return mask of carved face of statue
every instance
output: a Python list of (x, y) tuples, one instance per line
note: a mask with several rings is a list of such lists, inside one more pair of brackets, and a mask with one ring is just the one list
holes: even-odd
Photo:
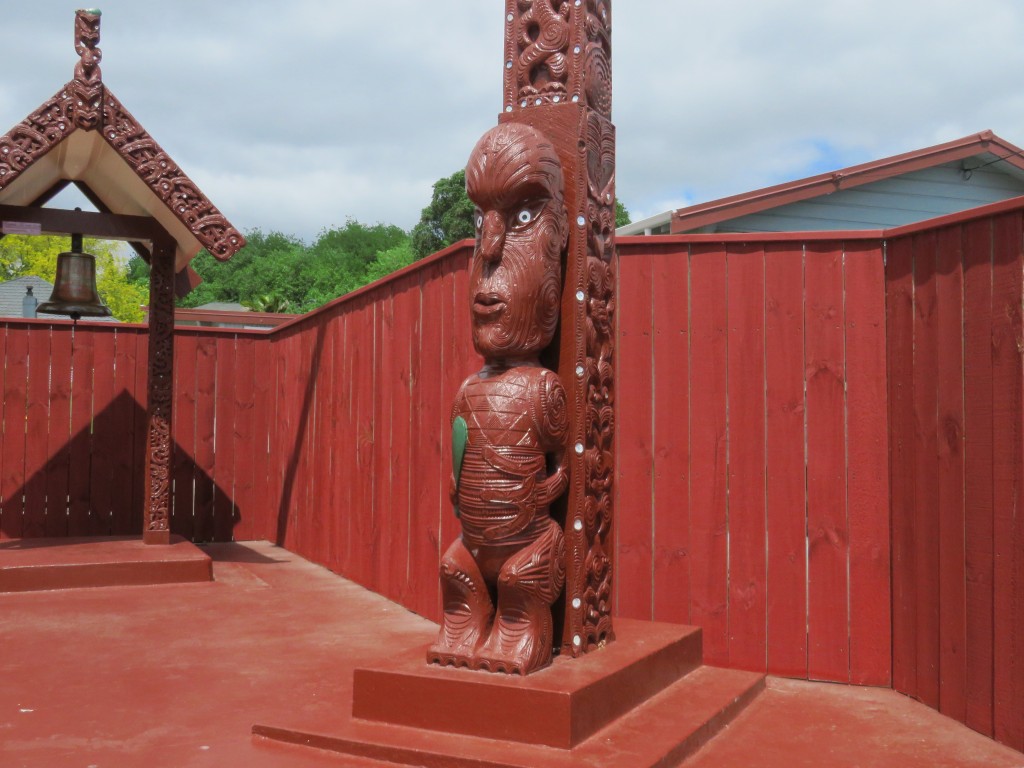
[(540, 132), (524, 124), (502, 124), (484, 134), (472, 152), (466, 169), (467, 193), (476, 206), (476, 244), (470, 281), (474, 347), (488, 361), (535, 355), (551, 343), (559, 319), (561, 292), (561, 258), (568, 236), (560, 163), (552, 145)]

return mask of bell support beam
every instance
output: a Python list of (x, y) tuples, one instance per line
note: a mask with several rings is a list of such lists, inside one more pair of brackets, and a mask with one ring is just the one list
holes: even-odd
[(33, 207), (0, 205), (0, 221), (6, 230), (10, 224), (39, 224), (39, 234), (52, 235), (80, 234), (94, 238), (129, 241), (149, 241), (153, 248), (150, 283), (149, 356), (147, 391), (147, 443), (143, 521), (143, 541), (148, 544), (170, 544), (170, 469), (173, 452), (172, 419), (173, 385), (173, 349), (175, 240), (156, 220), (148, 217)]
[(175, 243), (170, 236), (154, 240), (150, 276), (149, 347), (147, 418), (147, 443), (144, 502), (145, 506), (143, 539), (146, 544), (170, 544), (170, 475), (173, 450), (172, 430), (173, 374), (174, 280)]

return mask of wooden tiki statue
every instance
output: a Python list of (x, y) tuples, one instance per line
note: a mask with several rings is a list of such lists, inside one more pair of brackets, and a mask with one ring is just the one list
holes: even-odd
[(463, 531), (441, 560), (443, 615), (438, 641), (428, 650), (428, 661), (524, 675), (549, 664), (554, 651), (577, 657), (613, 639), (610, 611), (613, 450), (614, 129), (610, 121), (611, 94), (610, 5), (609, 0), (506, 0), (505, 109), (498, 126), (487, 132), (474, 148), (466, 168), (467, 192), (476, 206), (476, 246), (469, 285), (474, 344), (486, 366), (463, 382), (452, 409), (453, 470), (450, 491)]

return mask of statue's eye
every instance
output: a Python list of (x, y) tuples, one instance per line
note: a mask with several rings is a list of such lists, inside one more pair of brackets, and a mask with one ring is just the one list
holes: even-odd
[(482, 229), (483, 219), (482, 215), (478, 214), (475, 221), (477, 230), (478, 229)]
[(528, 209), (522, 209), (517, 215), (517, 221), (520, 225), (524, 225), (530, 223), (533, 219), (533, 213)]

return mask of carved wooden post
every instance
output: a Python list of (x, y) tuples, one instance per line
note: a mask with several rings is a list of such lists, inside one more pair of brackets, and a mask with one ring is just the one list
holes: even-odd
[(145, 466), (144, 521), (144, 542), (148, 544), (170, 544), (170, 479), (172, 448), (173, 358), (174, 286), (175, 244), (169, 237), (153, 243), (150, 278), (149, 353), (147, 399), (147, 450)]
[(565, 528), (567, 558), (562, 652), (577, 656), (612, 640), (611, 603), (612, 566), (611, 533), (614, 466), (613, 434), (614, 430), (613, 330), (614, 326), (615, 132), (611, 120), (611, 0), (506, 0), (503, 122), (522, 122), (540, 130), (553, 142), (562, 164), (570, 231), (564, 275), (560, 336), (544, 356), (569, 391), (571, 482), (566, 501)]

